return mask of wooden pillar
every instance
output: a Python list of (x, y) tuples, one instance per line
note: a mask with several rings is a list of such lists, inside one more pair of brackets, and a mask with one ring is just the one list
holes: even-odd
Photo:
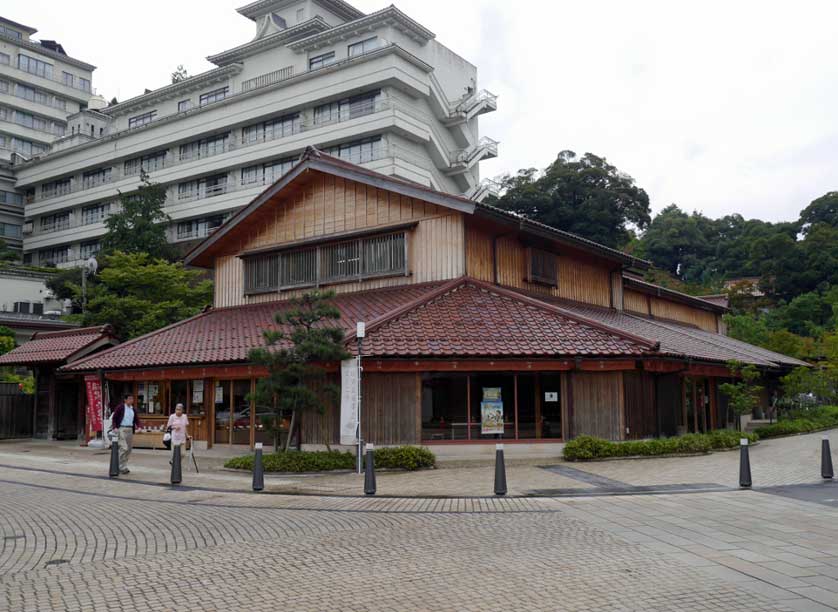
[(415, 439), (418, 444), (422, 439), (422, 390), (421, 373), (416, 371), (415, 378), (415, 406), (416, 430)]
[(518, 398), (518, 374), (517, 371), (514, 375), (514, 436), (517, 441), (519, 436), (518, 413), (518, 407), (519, 403)]
[(204, 399), (206, 403), (205, 413), (207, 417), (207, 424), (206, 428), (207, 434), (207, 447), (208, 449), (212, 448), (214, 443), (215, 421), (215, 400), (214, 396), (215, 392), (214, 379), (205, 379), (204, 386)]
[(693, 410), (693, 416), (694, 432), (697, 433), (700, 431), (699, 428), (698, 409), (697, 398), (697, 384), (695, 379), (691, 379), (691, 394)]
[(471, 398), (471, 377), (469, 373), (466, 377), (466, 387), (467, 385), (466, 393), (467, 415), (467, 440), (471, 440)]
[(536, 424), (535, 428), (535, 432), (536, 439), (542, 439), (542, 393), (541, 388), (540, 373), (536, 372), (534, 375), (535, 379), (534, 381), (535, 391), (535, 420)]
[(256, 379), (251, 377), (250, 393), (251, 397), (250, 404), (250, 432), (249, 439), (250, 449), (254, 448), (255, 442), (255, 423), (256, 403), (254, 398), (256, 387)]
[(565, 429), (567, 436), (566, 440), (569, 440), (573, 438), (574, 432), (573, 422), (574, 416), (573, 377), (573, 372), (568, 372), (566, 377), (567, 383), (567, 392), (568, 406), (567, 415), (568, 413), (567, 425)]
[(686, 378), (681, 376), (681, 384), (682, 406), (682, 415), (681, 424), (684, 429), (684, 433), (686, 433), (688, 429), (687, 416), (687, 399)]
[(716, 386), (716, 379), (711, 377), (708, 381), (708, 385), (710, 406), (710, 426), (712, 430), (717, 429), (717, 409)]
[(48, 411), (48, 416), (47, 439), (54, 439), (57, 432), (58, 421), (57, 417), (56, 394), (56, 379), (54, 369), (50, 368), (48, 371), (48, 397), (47, 401)]

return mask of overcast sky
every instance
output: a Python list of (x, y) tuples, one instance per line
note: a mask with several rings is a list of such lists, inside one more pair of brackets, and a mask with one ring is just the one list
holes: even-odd
[[(478, 85), (500, 95), (498, 111), (481, 117), (481, 133), (502, 141), (499, 158), (481, 163), (482, 174), (489, 177), (527, 167), (545, 167), (561, 149), (597, 153), (637, 180), (649, 193), (654, 212), (671, 203), (712, 216), (735, 212), (769, 220), (791, 220), (813, 199), (838, 186), (838, 2), (684, 1), (498, 0), (394, 0), (399, 8), (437, 34), (437, 40), (478, 66)], [(70, 55), (97, 65), (93, 85), (103, 96), (123, 99), (168, 83), (170, 72), (181, 62), (192, 75), (212, 67), (203, 58), (252, 39), (256, 26), (233, 10), (245, 0), (144, 0), (140, 2), (4, 0), (3, 15), (39, 29), (35, 37), (59, 40)], [(353, 4), (365, 12), (381, 9), (392, 0), (356, 0)]]

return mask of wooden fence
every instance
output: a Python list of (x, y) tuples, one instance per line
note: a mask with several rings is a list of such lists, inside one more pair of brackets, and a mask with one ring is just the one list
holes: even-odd
[(33, 420), (34, 396), (18, 393), (13, 394), (0, 394), (0, 439), (21, 438), (29, 438), (33, 436)]

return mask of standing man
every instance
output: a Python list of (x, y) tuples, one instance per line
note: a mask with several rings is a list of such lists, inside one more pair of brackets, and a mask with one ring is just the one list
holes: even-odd
[(119, 464), (120, 474), (129, 474), (128, 461), (132, 450), (133, 436), (136, 429), (141, 425), (136, 411), (134, 407), (134, 400), (133, 395), (129, 395), (124, 396), (123, 403), (119, 404), (114, 411), (112, 417), (111, 428), (118, 430)]

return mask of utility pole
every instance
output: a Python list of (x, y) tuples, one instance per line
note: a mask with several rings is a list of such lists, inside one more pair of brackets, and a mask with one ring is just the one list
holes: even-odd
[(357, 474), (362, 474), (362, 444), (361, 419), (362, 381), (362, 344), (365, 333), (365, 322), (357, 322), (356, 329), (356, 338), (358, 343), (357, 366), (358, 370), (357, 383), (357, 410), (356, 414), (357, 424), (356, 428), (357, 450), (357, 458), (356, 462)]

